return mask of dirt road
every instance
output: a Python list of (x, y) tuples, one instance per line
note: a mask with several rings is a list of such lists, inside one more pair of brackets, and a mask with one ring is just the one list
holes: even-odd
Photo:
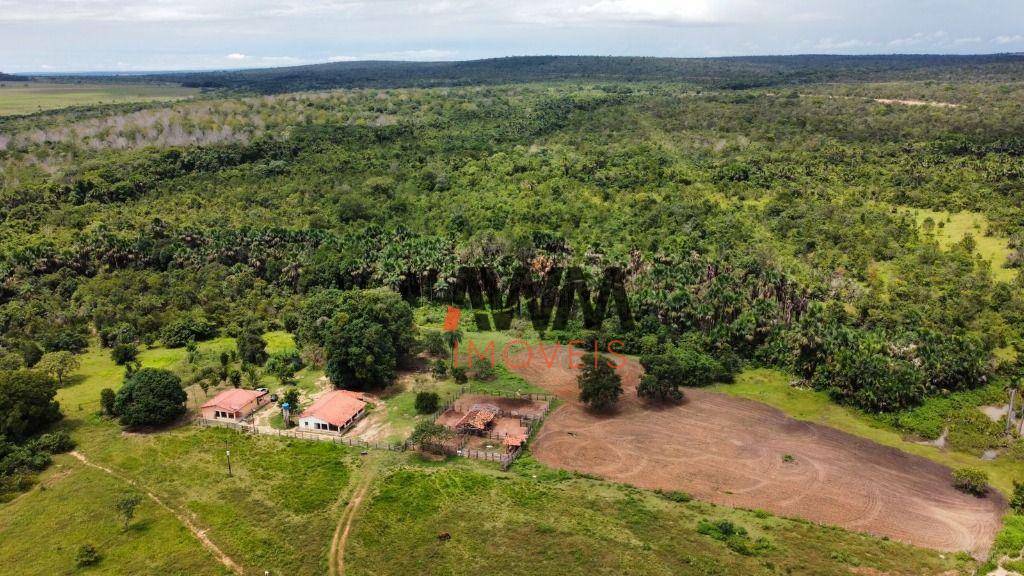
[(223, 565), (236, 574), (243, 575), (243, 570), (240, 565), (222, 551), (208, 537), (205, 529), (198, 528), (187, 515), (169, 506), (154, 494), (141, 487), (137, 482), (106, 467), (92, 462), (84, 455), (76, 450), (68, 453), (84, 464), (91, 467), (102, 471), (121, 480), (135, 488), (144, 492), (147, 497), (159, 506), (172, 514), (195, 535), (202, 545), (214, 555)]

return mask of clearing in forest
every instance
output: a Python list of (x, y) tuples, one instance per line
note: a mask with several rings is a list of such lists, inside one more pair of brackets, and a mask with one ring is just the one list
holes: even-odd
[(981, 499), (960, 493), (951, 486), (949, 469), (937, 463), (824, 426), (795, 420), (775, 409), (755, 402), (697, 389), (686, 389), (687, 401), (680, 406), (650, 407), (636, 397), (635, 390), (641, 370), (634, 361), (622, 372), (625, 392), (615, 414), (600, 415), (589, 412), (576, 399), (575, 373), (560, 361), (550, 368), (540, 360), (516, 371), (526, 378), (567, 400), (547, 418), (531, 449), (537, 459), (551, 466), (595, 475), (649, 489), (682, 490), (709, 502), (736, 507), (764, 509), (782, 516), (798, 517), (944, 551), (965, 551), (982, 558), (991, 546), (1006, 504), (998, 492)]

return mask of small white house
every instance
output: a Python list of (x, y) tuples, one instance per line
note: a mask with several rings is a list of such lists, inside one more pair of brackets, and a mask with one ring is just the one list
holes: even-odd
[(312, 431), (329, 432), (344, 432), (364, 415), (367, 403), (359, 394), (348, 390), (332, 390), (320, 396), (299, 416), (299, 429)]

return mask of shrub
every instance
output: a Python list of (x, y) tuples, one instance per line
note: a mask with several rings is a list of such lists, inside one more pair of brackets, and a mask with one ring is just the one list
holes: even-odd
[(165, 369), (143, 368), (134, 373), (116, 394), (114, 408), (122, 424), (130, 426), (160, 425), (169, 423), (184, 414), (185, 410), (184, 404), (188, 397), (181, 386), (181, 380), (173, 373)]
[(81, 328), (68, 328), (46, 336), (43, 339), (43, 347), (46, 351), (51, 352), (65, 351), (73, 353), (79, 353), (85, 350), (88, 346), (88, 336)]
[(462, 367), (455, 367), (451, 369), (451, 374), (454, 380), (458, 384), (464, 384), (468, 382), (468, 378), (465, 369)]
[(136, 345), (128, 343), (130, 344), (116, 344), (111, 351), (111, 359), (118, 365), (124, 365), (137, 359), (139, 351)]
[(447, 364), (444, 360), (440, 359), (436, 359), (432, 365), (432, 372), (435, 378), (439, 379), (443, 379), (447, 376), (448, 372), (448, 368)]
[(678, 491), (672, 491), (656, 490), (655, 492), (664, 499), (674, 502), (681, 503), (687, 503), (692, 501), (692, 496), (686, 492)]
[(978, 469), (967, 467), (954, 470), (952, 474), (953, 486), (961, 491), (978, 496), (984, 495), (987, 491), (988, 477), (987, 473)]
[(74, 449), (75, 444), (67, 432), (63, 430), (60, 430), (55, 432), (44, 434), (34, 440), (31, 444), (32, 448), (52, 454), (58, 454), (68, 452)]
[(99, 331), (100, 342), (103, 347), (111, 348), (120, 344), (131, 344), (136, 342), (138, 338), (135, 328), (130, 324), (123, 322), (105, 327)]
[(442, 334), (437, 331), (429, 331), (425, 333), (423, 343), (426, 350), (430, 355), (437, 357), (447, 357), (449, 351), (448, 346)]
[(637, 395), (648, 400), (664, 402), (668, 401), (675, 402), (679, 402), (683, 400), (684, 396), (677, 383), (672, 382), (664, 379), (660, 379), (652, 374), (645, 374), (641, 379), (637, 388)]
[(494, 363), (488, 358), (475, 357), (473, 360), (472, 369), (474, 378), (481, 381), (493, 381), (496, 377), (496, 369)]
[(186, 346), (191, 341), (200, 341), (205, 340), (213, 336), (215, 332), (215, 325), (204, 318), (189, 315), (181, 317), (165, 325), (161, 332), (161, 339), (164, 345), (169, 348), (177, 348)]
[(433, 392), (424, 392), (418, 392), (415, 398), (415, 408), (418, 414), (431, 414), (437, 411), (439, 404), (439, 397), (437, 393)]
[(41, 358), (43, 354), (43, 350), (39, 345), (32, 341), (24, 341), (19, 346), (19, 351), (22, 356), (24, 363), (27, 368), (32, 368)]
[(764, 537), (751, 540), (746, 529), (728, 520), (711, 521), (704, 519), (698, 523), (697, 532), (725, 543), (728, 548), (740, 554), (748, 556), (757, 555), (772, 549), (772, 545)]
[(1017, 481), (1013, 482), (1014, 489), (1009, 504), (1016, 514), (1024, 514), (1024, 484)]
[(23, 367), (24, 361), (20, 354), (13, 352), (0, 352), (0, 370), (9, 371), (17, 370)]
[(83, 544), (78, 549), (76, 553), (75, 560), (77, 567), (87, 567), (97, 564), (101, 558), (96, 548), (90, 544)]
[(105, 388), (101, 390), (100, 401), (102, 413), (107, 416), (117, 416), (114, 408), (115, 400), (115, 392), (109, 388)]

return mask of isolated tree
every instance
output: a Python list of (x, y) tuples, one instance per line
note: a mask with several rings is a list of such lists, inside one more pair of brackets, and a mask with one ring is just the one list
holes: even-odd
[[(298, 390), (294, 388), (290, 388), (284, 393), (280, 401), (281, 405), (287, 404), (289, 407), (289, 420), (291, 416), (297, 413), (299, 407), (300, 397)], [(290, 426), (290, 421), (285, 421), (285, 425), (286, 427)]]
[(422, 414), (430, 414), (437, 411), (439, 404), (439, 395), (435, 392), (422, 391), (417, 393), (414, 404), (417, 413)]
[(229, 380), (231, 384), (234, 388), (239, 388), (241, 384), (242, 380), (242, 374), (237, 370), (232, 370), (229, 374)]
[(115, 344), (111, 350), (111, 359), (118, 365), (125, 365), (136, 360), (139, 352), (138, 348), (135, 344), (129, 343), (123, 344)]
[(226, 369), (230, 361), (229, 355), (226, 351), (222, 351), (219, 356), (219, 361), (222, 368)]
[(444, 443), (454, 437), (454, 432), (450, 429), (442, 425), (427, 419), (418, 423), (410, 435), (408, 440), (411, 445), (418, 446), (421, 450), (433, 452), (439, 452), (443, 451)]
[(72, 352), (66, 351), (58, 351), (44, 354), (36, 365), (35, 368), (54, 376), (57, 380), (59, 388), (64, 386), (63, 378), (79, 368), (80, 364), (79, 361)]
[(238, 337), (236, 344), (238, 356), (245, 363), (261, 366), (267, 361), (268, 355), (266, 351), (267, 343), (258, 332), (251, 330), (247, 330)]
[(332, 326), (328, 333), (326, 349), (327, 354), (326, 373), (336, 387), (359, 389), (383, 388), (395, 379), (397, 364), (397, 353), (393, 346), (392, 339), (384, 327), (365, 318), (352, 319), (346, 315), (341, 314), (332, 321)]
[(979, 469), (967, 467), (963, 467), (953, 471), (952, 475), (954, 487), (964, 492), (978, 496), (982, 496), (987, 492), (988, 478), (988, 474), (984, 471)]
[(118, 496), (114, 505), (115, 509), (123, 521), (123, 530), (127, 530), (131, 521), (134, 517), (137, 506), (141, 503), (141, 496), (134, 493), (125, 493)]
[(462, 385), (468, 383), (468, 378), (464, 367), (455, 367), (451, 369), (451, 374), (454, 381), (458, 384)]
[(581, 359), (582, 365), (577, 381), (580, 390), (579, 397), (580, 401), (592, 409), (600, 411), (608, 410), (615, 406), (623, 392), (621, 378), (617, 371), (609, 365), (608, 360), (601, 355), (585, 354)]
[(462, 342), (464, 337), (462, 331), (457, 328), (453, 330), (442, 332), (442, 337), (449, 350), (450, 356), (450, 361), (453, 368), (454, 366), (456, 349)]
[(246, 382), (250, 389), (258, 388), (261, 380), (262, 373), (258, 366), (254, 364), (244, 364), (243, 369)]
[(59, 405), (54, 399), (57, 389), (57, 383), (46, 373), (33, 370), (19, 370), (11, 372), (0, 372), (0, 436), (16, 442), (26, 439), (62, 418)]
[(302, 361), (296, 351), (289, 351), (272, 354), (267, 361), (265, 367), (267, 371), (277, 377), (283, 385), (295, 385), (295, 373), (302, 367)]
[(186, 393), (182, 388), (180, 379), (173, 373), (165, 369), (143, 368), (134, 373), (116, 394), (114, 408), (123, 425), (132, 426), (163, 425), (173, 421), (185, 413)]
[(115, 403), (116, 394), (113, 389), (107, 388), (101, 389), (100, 399), (101, 409), (104, 415), (109, 416), (116, 416)]

